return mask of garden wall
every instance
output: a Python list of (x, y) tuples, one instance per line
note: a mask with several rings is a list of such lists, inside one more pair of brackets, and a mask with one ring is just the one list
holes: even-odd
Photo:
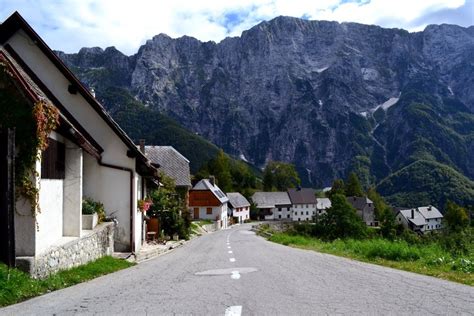
[(35, 257), (17, 257), (17, 267), (37, 278), (43, 278), (60, 270), (70, 269), (71, 267), (82, 265), (106, 255), (111, 255), (114, 251), (114, 238), (115, 224), (111, 222), (99, 224), (89, 235), (74, 240), (59, 246), (49, 248), (47, 251)]

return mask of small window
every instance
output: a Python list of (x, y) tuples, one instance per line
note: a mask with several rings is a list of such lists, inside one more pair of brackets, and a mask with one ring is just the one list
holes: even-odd
[(287, 207), (287, 211), (289, 212), (290, 211), (290, 207)]
[(306, 211), (306, 215), (309, 215), (309, 213), (310, 212)]
[(278, 215), (279, 219), (281, 219), (281, 215)]
[(282, 210), (280, 206), (278, 209), (278, 212), (282, 212), (280, 211)]
[(206, 214), (211, 215), (212, 215), (212, 208), (207, 208), (206, 210)]
[(287, 218), (290, 218), (290, 215), (288, 213)]
[(42, 153), (41, 166), (41, 179), (65, 179), (65, 145), (52, 139), (48, 139), (48, 146), (46, 150)]

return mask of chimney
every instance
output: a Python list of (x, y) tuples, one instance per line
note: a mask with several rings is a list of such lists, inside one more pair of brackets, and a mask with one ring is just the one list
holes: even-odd
[(210, 177), (209, 175), (209, 180), (212, 185), (215, 186), (215, 176), (211, 175)]
[(431, 211), (432, 210), (431, 206), (432, 205), (428, 206), (428, 211)]
[(145, 139), (140, 139), (139, 142), (140, 150), (144, 155), (145, 153)]
[(413, 220), (415, 216), (414, 215), (414, 209), (412, 209), (411, 212), (411, 217)]

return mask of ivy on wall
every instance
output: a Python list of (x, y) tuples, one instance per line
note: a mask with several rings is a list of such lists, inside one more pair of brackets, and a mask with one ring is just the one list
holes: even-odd
[(15, 180), (15, 184), (17, 196), (21, 196), (27, 199), (31, 206), (32, 215), (35, 216), (39, 209), (38, 204), (39, 190), (34, 182), (35, 175), (37, 177), (35, 166), (37, 161), (40, 157), (41, 151), (44, 151), (48, 145), (48, 135), (59, 125), (59, 112), (53, 105), (43, 100), (38, 101), (33, 104), (29, 100), (17, 87), (11, 73), (6, 65), (0, 62), (0, 107), (1, 111), (0, 120), (0, 128), (15, 128), (16, 140)]

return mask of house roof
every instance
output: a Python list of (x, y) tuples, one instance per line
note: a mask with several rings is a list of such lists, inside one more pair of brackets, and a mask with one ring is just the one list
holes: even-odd
[(352, 197), (347, 197), (347, 200), (355, 209), (360, 210), (367, 206), (367, 204), (373, 204), (373, 203), (369, 198), (365, 197), (358, 197), (350, 196)]
[(425, 219), (417, 209), (413, 209), (414, 213), (414, 218), (412, 218), (412, 210), (410, 209), (406, 210), (401, 210), (400, 213), (405, 219), (411, 222), (415, 225), (417, 226), (421, 226), (425, 225), (426, 221)]
[(292, 204), (289, 197), (287, 192), (255, 192), (251, 199), (255, 203), (258, 208), (273, 208), (279, 206), (284, 206)]
[(315, 204), (317, 203), (316, 196), (315, 197), (316, 192), (314, 189), (308, 188), (290, 188), (292, 189), (288, 189), (288, 193), (290, 200), (293, 204)]
[(148, 159), (154, 164), (160, 165), (160, 169), (168, 176), (174, 179), (176, 186), (181, 187), (186, 187), (191, 188), (191, 183), (189, 161), (184, 156), (171, 146), (145, 146), (145, 154)]
[(317, 209), (327, 209), (331, 207), (331, 202), (329, 198), (317, 198)]
[[(0, 44), (0, 62), (4, 64), (16, 85), (31, 102), (35, 103), (39, 101), (43, 101), (57, 108), (57, 107), (47, 96), (44, 92), (15, 60)], [(99, 158), (100, 154), (103, 150), (88, 133), (84, 134), (79, 130), (83, 130), (83, 128), (78, 122), (72, 123), (58, 108), (59, 114), (59, 124), (57, 131), (71, 139), (88, 153), (94, 157)]]
[(211, 191), (214, 195), (221, 203), (225, 203), (229, 201), (228, 197), (223, 193), (217, 185), (211, 183), (209, 179), (201, 179), (192, 189), (192, 190), (201, 191)]
[(250, 203), (241, 193), (237, 192), (231, 192), (226, 194), (229, 199), (229, 202), (233, 208), (247, 207), (250, 206)]
[[(139, 150), (128, 136), (111, 117), (103, 107), (90, 92), (41, 38), (22, 17), (18, 12), (14, 12), (11, 16), (4, 21), (0, 26), (0, 43), (10, 55), (14, 56), (16, 61), (21, 64), (25, 64), (17, 53), (9, 43), (5, 44), (19, 29), (23, 30), (32, 40), (31, 42), (35, 44), (63, 75), (70, 83), (70, 90), (77, 92), (85, 99), (104, 121), (129, 149), (127, 155), (133, 158), (137, 158), (137, 162), (140, 162), (140, 168), (137, 169), (149, 171), (151, 173), (156, 173), (156, 168), (151, 165), (143, 153)], [(54, 96), (48, 95), (51, 100), (56, 101)], [(35, 84), (41, 85), (35, 80)], [(53, 102), (56, 104), (60, 102)]]
[(418, 207), (418, 210), (425, 219), (442, 218), (443, 218), (443, 215), (441, 213), (436, 207), (430, 205), (428, 206)]

